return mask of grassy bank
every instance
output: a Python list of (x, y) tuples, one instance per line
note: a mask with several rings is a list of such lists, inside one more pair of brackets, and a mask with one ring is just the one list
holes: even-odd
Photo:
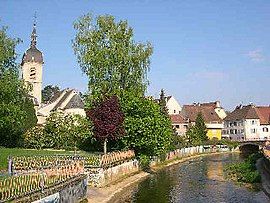
[(233, 163), (228, 165), (225, 169), (226, 174), (227, 178), (239, 183), (242, 183), (247, 184), (245, 183), (251, 184), (260, 183), (261, 179), (261, 177), (259, 173), (256, 168), (256, 161), (263, 156), (262, 155), (261, 153), (256, 153), (251, 155), (243, 161), (239, 163)]
[[(7, 168), (8, 160), (7, 162), (8, 156), (31, 156), (44, 155), (48, 155), (65, 154), (70, 155), (74, 154), (74, 151), (55, 150), (40, 150), (30, 149), (12, 148), (1, 148), (0, 146), (0, 170), (7, 170)], [(82, 151), (78, 151), (77, 154), (87, 154), (87, 152)]]

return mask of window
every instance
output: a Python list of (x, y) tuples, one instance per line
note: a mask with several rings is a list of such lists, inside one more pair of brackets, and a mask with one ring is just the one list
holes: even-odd
[(174, 126), (177, 128), (179, 128), (179, 125)]
[(268, 132), (269, 131), (267, 127), (263, 127), (263, 132)]
[(256, 129), (251, 129), (251, 133), (256, 133)]
[(174, 110), (174, 113), (176, 113), (176, 110)]
[(251, 122), (252, 125), (255, 125), (256, 123), (255, 119), (254, 121), (253, 119)]
[(233, 130), (231, 128), (230, 133), (231, 134), (233, 134)]
[(33, 68), (30, 68), (30, 79), (36, 79), (36, 71), (35, 67), (31, 67)]
[(237, 129), (235, 129), (234, 132), (234, 134), (237, 134)]
[(234, 122), (234, 126), (237, 126), (237, 122)]
[(232, 125), (234, 124), (230, 122), (230, 127), (234, 126)]

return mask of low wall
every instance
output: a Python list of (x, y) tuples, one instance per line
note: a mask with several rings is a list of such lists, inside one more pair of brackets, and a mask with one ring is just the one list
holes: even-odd
[(85, 171), (88, 176), (88, 185), (96, 187), (101, 187), (106, 185), (112, 182), (117, 180), (122, 177), (129, 174), (139, 171), (139, 164), (137, 160), (135, 159), (134, 159), (112, 167), (104, 168), (86, 168)]
[(164, 161), (167, 161), (179, 158), (182, 158), (194, 155), (207, 153), (224, 152), (230, 151), (230, 149), (224, 145), (217, 145), (215, 146), (209, 145), (205, 146), (187, 147), (185, 148), (177, 149), (166, 154), (163, 161), (161, 159), (157, 157), (153, 157), (151, 162), (150, 165), (150, 166), (154, 166)]
[(57, 203), (75, 203), (84, 198), (85, 198), (87, 191), (87, 176), (85, 175), (80, 175), (82, 176), (75, 178), (77, 179), (72, 179), (63, 183), (50, 188), (43, 191), (41, 191), (26, 195), (24, 197), (14, 200), (18, 203), (30, 202), (37, 203), (46, 203), (50, 202)]

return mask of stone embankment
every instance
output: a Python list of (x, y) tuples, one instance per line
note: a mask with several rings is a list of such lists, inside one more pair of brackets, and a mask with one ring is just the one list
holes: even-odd
[[(135, 184), (141, 181), (145, 178), (151, 174), (146, 172), (140, 171), (135, 172), (131, 173), (126, 173), (126, 176), (121, 176), (115, 172), (114, 175), (120, 179), (114, 178), (109, 184), (105, 184), (104, 179), (102, 185), (107, 185), (104, 187), (88, 187), (87, 198), (88, 202), (95, 203), (102, 203), (113, 202), (126, 191)], [(172, 152), (168, 153), (164, 162), (158, 159), (154, 159), (151, 164), (151, 170), (154, 171), (158, 170), (162, 168), (183, 162), (199, 157), (208, 155), (213, 154), (231, 152), (228, 148), (224, 148), (224, 146), (215, 147), (209, 146), (199, 146), (197, 147), (193, 147), (178, 149)], [(111, 169), (107, 169), (108, 172)], [(115, 168), (114, 171), (118, 171)]]

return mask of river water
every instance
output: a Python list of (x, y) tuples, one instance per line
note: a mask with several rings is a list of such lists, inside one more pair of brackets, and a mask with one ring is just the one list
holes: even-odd
[(222, 203), (236, 203), (240, 202), (247, 203), (265, 203), (270, 201), (266, 195), (261, 191), (251, 191), (244, 187), (239, 186), (230, 181), (224, 179), (223, 171), (226, 164), (239, 161), (239, 154), (235, 153), (224, 154), (210, 155), (198, 158), (163, 169), (152, 175), (129, 190), (120, 198), (115, 202), (120, 203), (165, 203), (169, 202), (178, 203), (178, 202), (182, 203), (211, 203), (215, 202)]

